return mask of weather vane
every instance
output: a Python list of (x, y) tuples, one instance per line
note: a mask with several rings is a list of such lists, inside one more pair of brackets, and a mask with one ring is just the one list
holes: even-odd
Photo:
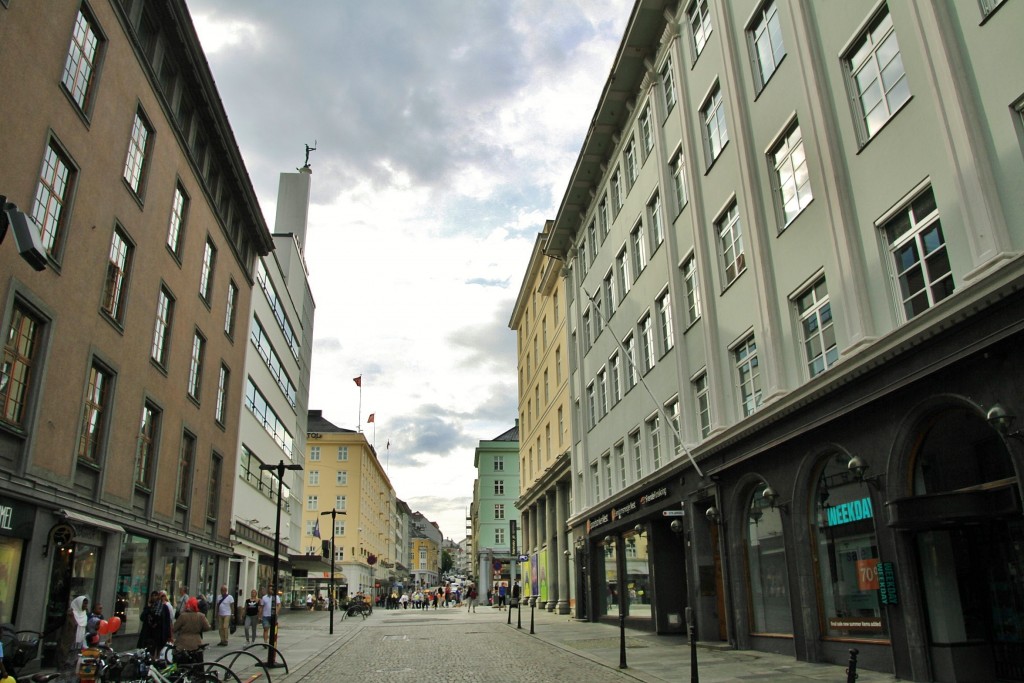
[(309, 168), (309, 155), (311, 151), (315, 151), (317, 148), (317, 141), (315, 138), (313, 147), (305, 143), (305, 160), (303, 168)]

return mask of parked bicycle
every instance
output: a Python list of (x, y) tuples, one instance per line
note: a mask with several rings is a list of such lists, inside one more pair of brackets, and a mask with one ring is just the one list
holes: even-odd
[(15, 676), (39, 656), (40, 645), (43, 633), (30, 630), (16, 630), (13, 624), (4, 623), (0, 625), (0, 642), (3, 648), (3, 666), (9, 675)]

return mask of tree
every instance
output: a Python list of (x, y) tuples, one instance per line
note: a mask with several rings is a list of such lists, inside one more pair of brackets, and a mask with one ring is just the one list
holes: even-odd
[(442, 575), (448, 574), (453, 565), (453, 560), (448, 550), (442, 550), (441, 567), (441, 571)]

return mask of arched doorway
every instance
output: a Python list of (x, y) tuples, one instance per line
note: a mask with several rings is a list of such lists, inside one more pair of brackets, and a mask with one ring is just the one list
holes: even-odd
[(774, 636), (792, 636), (793, 628), (792, 611), (789, 596), (789, 574), (786, 560), (781, 509), (774, 505), (774, 501), (764, 498), (764, 491), (769, 489), (768, 483), (762, 481), (751, 489), (744, 532), (747, 578), (748, 582), (749, 626), (751, 635)]
[(978, 411), (969, 406), (953, 406), (931, 414), (918, 428), (910, 461), (913, 496), (890, 502), (891, 526), (912, 531), (920, 570), (919, 578), (928, 630), (929, 650), (934, 675), (938, 681), (981, 680), (1024, 681), (1024, 529), (1018, 481), (1006, 443)]

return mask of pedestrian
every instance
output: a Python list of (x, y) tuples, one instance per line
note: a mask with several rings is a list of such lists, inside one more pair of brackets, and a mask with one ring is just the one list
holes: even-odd
[(260, 601), (257, 589), (252, 589), (249, 598), (245, 600), (244, 609), (244, 632), (247, 645), (256, 642), (257, 624), (260, 618)]
[(182, 585), (179, 590), (179, 595), (175, 607), (177, 615), (184, 611), (187, 602), (190, 598), (187, 585)]
[(263, 629), (263, 637), (264, 643), (269, 643), (269, 639), (271, 628), (272, 616), (279, 614), (280, 608), (280, 598), (272, 593), (272, 586), (268, 586), (265, 594), (261, 600), (261, 617)]
[(89, 601), (87, 596), (80, 595), (73, 599), (67, 611), (58, 642), (58, 667), (61, 680), (66, 681), (77, 680), (74, 674), (80, 653), (85, 644), (89, 609)]
[(517, 579), (514, 583), (511, 594), (511, 605), (518, 608), (521, 594), (521, 588), (520, 581)]
[(504, 582), (501, 582), (498, 587), (498, 606), (500, 611), (504, 611), (506, 608), (506, 596), (507, 588)]
[(476, 611), (477, 592), (475, 586), (471, 584), (467, 590), (467, 598), (466, 602), (467, 606), (467, 613)]
[(307, 593), (306, 600), (305, 599), (307, 610), (312, 612), (314, 608), (314, 601), (312, 593)]
[(160, 648), (171, 639), (170, 624), (158, 591), (150, 592), (149, 603), (143, 609), (140, 616), (141, 621), (137, 647), (146, 649), (154, 659), (157, 656)]
[(179, 613), (174, 622), (172, 629), (175, 639), (174, 661), (179, 665), (199, 663), (203, 663), (202, 640), (202, 633), (212, 629), (207, 617), (199, 611), (198, 599), (190, 597), (185, 604), (183, 612)]
[(171, 622), (176, 618), (176, 613), (174, 605), (169, 599), (168, 594), (165, 590), (160, 590), (160, 597), (161, 601), (166, 608)]
[(220, 590), (221, 594), (217, 600), (216, 607), (216, 617), (219, 629), (220, 642), (217, 644), (220, 646), (227, 646), (230, 632), (230, 625), (235, 605), (234, 597), (229, 593), (227, 585), (221, 585)]
[(399, 599), (399, 603), (402, 609), (408, 609), (409, 598), (408, 594), (403, 592), (403, 593)]

